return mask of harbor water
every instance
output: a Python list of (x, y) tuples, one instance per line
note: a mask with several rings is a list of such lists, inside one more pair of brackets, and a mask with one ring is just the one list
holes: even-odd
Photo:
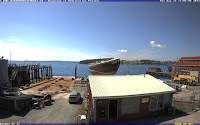
[[(26, 65), (30, 64), (35, 65), (33, 64), (47, 65), (51, 65), (52, 67), (53, 72), (53, 76), (74, 76), (75, 72), (75, 68), (77, 64), (77, 76), (80, 77), (85, 77), (92, 74), (88, 71), (88, 65), (86, 64), (79, 64), (79, 62), (75, 62), (61, 61), (13, 61), (10, 63), (22, 64)], [(133, 75), (142, 74), (146, 73), (146, 70), (150, 67), (156, 67), (161, 68), (161, 71), (166, 72), (164, 71), (168, 72), (168, 69), (166, 65), (120, 65), (118, 70), (117, 71), (115, 75)], [(169, 79), (171, 78), (163, 77), (160, 76), (156, 78), (160, 78)]]

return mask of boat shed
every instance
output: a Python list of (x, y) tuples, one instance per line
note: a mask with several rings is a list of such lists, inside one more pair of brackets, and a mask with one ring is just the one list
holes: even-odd
[(96, 123), (101, 123), (110, 122), (118, 120), (129, 120), (137, 118), (142, 117), (156, 113), (161, 113), (167, 108), (171, 106), (173, 94), (176, 90), (167, 85), (162, 81), (151, 76), (152, 75), (143, 74), (141, 75), (115, 75), (111, 76), (101, 75), (90, 75), (89, 78), (88, 93), (89, 109), (89, 113), (92, 120)]

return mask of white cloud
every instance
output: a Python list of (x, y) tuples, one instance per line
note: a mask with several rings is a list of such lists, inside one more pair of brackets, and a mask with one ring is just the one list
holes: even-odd
[(117, 50), (118, 52), (123, 53), (127, 53), (129, 51), (126, 49), (120, 49), (122, 50)]
[(109, 52), (102, 53), (100, 57), (106, 57), (110, 58), (108, 57), (120, 58), (122, 60), (139, 60), (146, 59), (155, 60), (166, 61), (173, 60), (173, 58), (168, 56), (164, 56), (159, 53), (159, 50), (153, 49), (145, 49), (141, 50), (133, 52), (129, 52), (125, 54), (123, 53), (116, 52), (112, 52), (108, 53)]
[(150, 44), (153, 49), (154, 47), (157, 48), (165, 48), (166, 46), (167, 45), (156, 44), (156, 41), (151, 41)]
[(47, 60), (52, 60), (69, 61), (77, 61), (87, 59), (95, 58), (96, 56), (85, 54), (83, 52), (71, 51), (68, 49), (59, 48), (51, 49), (36, 47), (22, 45), (18, 43), (9, 43), (10, 39), (11, 38), (7, 39), (3, 38), (5, 39), (0, 39), (0, 56), (4, 56), (5, 59), (10, 59), (10, 51), (12, 55), (12, 60), (21, 60), (19, 61), (30, 60), (38, 61)]

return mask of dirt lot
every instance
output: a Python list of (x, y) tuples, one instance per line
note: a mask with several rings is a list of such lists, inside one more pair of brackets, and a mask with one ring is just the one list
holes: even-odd
[[(72, 91), (75, 91), (81, 93), (82, 98), (83, 98), (81, 102), (77, 104), (69, 104), (68, 100), (69, 94), (69, 92), (63, 91), (53, 96), (53, 101), (51, 106), (45, 106), (44, 108), (40, 109), (33, 109), (29, 111), (25, 111), (21, 113), (17, 113), (13, 114), (5, 112), (0, 111), (0, 123), (74, 123), (76, 120), (76, 116), (77, 116), (84, 113), (85, 112), (84, 108), (85, 104), (85, 100), (84, 95), (86, 93), (87, 87), (77, 87), (75, 88), (71, 88)], [(62, 85), (71, 86), (75, 83), (73, 82), (71, 85), (68, 81), (67, 82), (68, 78), (64, 78), (64, 80), (59, 80), (64, 82), (58, 82), (54, 85)], [(41, 87), (39, 86), (34, 88), (33, 88), (30, 90), (26, 90), (26, 92), (36, 92), (37, 94), (37, 88)], [(44, 92), (55, 91), (59, 91), (59, 89), (54, 90), (50, 90), (46, 89), (48, 90), (44, 90)], [(49, 87), (54, 89), (57, 87)], [(50, 82), (55, 82), (56, 80)], [(46, 85), (50, 83), (48, 82), (48, 83), (44, 85)]]
[[(38, 83), (34, 83), (30, 85), (31, 88), (21, 91), (24, 94), (37, 94), (41, 93), (40, 94), (44, 93), (45, 94), (47, 93), (56, 94), (63, 91), (65, 92), (70, 91), (73, 89), (74, 83), (75, 80), (72, 80), (72, 77), (53, 77), (53, 78), (48, 80), (44, 80)], [(24, 88), (29, 88), (27, 87), (26, 87)]]
[[(195, 100), (200, 100), (200, 86), (187, 86), (187, 89), (179, 89), (181, 90), (179, 91), (172, 96), (176, 99), (180, 99), (187, 98), (189, 99), (192, 95), (195, 95)], [(171, 82), (170, 84), (177, 86), (179, 86), (179, 88), (181, 88), (182, 84), (178, 84)]]

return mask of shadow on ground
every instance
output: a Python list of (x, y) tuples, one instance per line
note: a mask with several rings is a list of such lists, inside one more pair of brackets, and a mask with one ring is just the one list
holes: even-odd
[(25, 111), (17, 112), (12, 112), (4, 111), (0, 111), (0, 119), (3, 119), (8, 118), (14, 115), (23, 117), (31, 110), (23, 110)]
[(144, 118), (140, 118), (131, 120), (126, 121), (128, 120), (115, 121), (111, 121), (108, 123), (161, 123), (171, 120), (181, 117), (189, 115), (186, 113), (178, 112), (174, 115), (172, 114), (162, 113), (164, 114), (152, 115), (148, 116)]
[[(160, 123), (168, 121), (174, 119), (188, 115), (187, 113), (182, 113), (184, 114), (178, 114), (174, 115), (168, 114), (162, 114), (154, 116), (150, 116), (145, 118), (138, 119), (136, 120), (128, 121), (125, 123)], [(123, 124), (123, 121), (122, 122)]]

